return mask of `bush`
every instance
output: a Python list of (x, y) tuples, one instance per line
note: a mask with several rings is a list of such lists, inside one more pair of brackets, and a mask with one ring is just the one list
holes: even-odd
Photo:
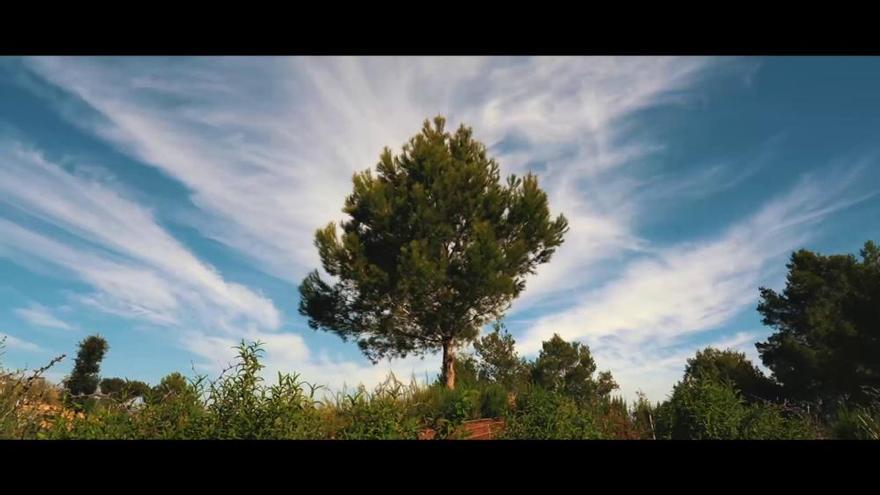
[(330, 434), (331, 438), (355, 440), (364, 439), (416, 439), (422, 426), (416, 410), (415, 395), (417, 388), (414, 384), (407, 387), (392, 375), (371, 393), (362, 386), (353, 394), (340, 394), (330, 408), (338, 426)]
[(513, 439), (601, 439), (603, 435), (593, 416), (593, 412), (587, 408), (579, 405), (576, 401), (559, 393), (534, 386), (519, 394), (516, 399), (516, 410), (508, 415), (505, 428), (500, 438)]
[(259, 343), (246, 345), (243, 341), (238, 348), (238, 360), (216, 380), (206, 384), (204, 376), (190, 381), (175, 373), (165, 377), (162, 382), (148, 393), (143, 404), (139, 406), (113, 398), (97, 401), (87, 415), (57, 421), (43, 435), (48, 438), (167, 439), (259, 439), (282, 438), (321, 438), (321, 431), (313, 397), (315, 388), (306, 393), (304, 385), (296, 376), (279, 374), (277, 384), (265, 386), (259, 372), (263, 368), (259, 361), (262, 350)]
[[(297, 375), (280, 374), (270, 386), (261, 375), (261, 345), (241, 343), (236, 361), (213, 382), (201, 376), (191, 380), (173, 372), (145, 394), (142, 403), (124, 400), (122, 394), (91, 398), (88, 410), (77, 412), (62, 407), (58, 389), (39, 378), (40, 369), (29, 378), (22, 372), (0, 371), (0, 437), (7, 438), (110, 439), (416, 439), (424, 428), (433, 428), (437, 438), (455, 438), (462, 422), (482, 418), (504, 418), (506, 425), (499, 438), (512, 439), (796, 439), (821, 437), (817, 422), (791, 407), (761, 401), (747, 402), (731, 381), (712, 376), (688, 377), (676, 385), (669, 400), (655, 407), (642, 395), (631, 408), (624, 399), (604, 397), (584, 402), (562, 390), (549, 390), (536, 385), (525, 386), (510, 405), (508, 389), (501, 383), (477, 380), (472, 386), (449, 390), (441, 383), (421, 387), (414, 381), (407, 386), (392, 376), (370, 392), (362, 386), (319, 402), (315, 396), (318, 388), (300, 380)], [(877, 438), (880, 415), (880, 402), (870, 407), (839, 408), (831, 427), (836, 438)], [(109, 388), (124, 384), (108, 380)]]
[(638, 433), (640, 439), (657, 439), (657, 433), (656, 422), (658, 405), (651, 404), (642, 392), (638, 392), (638, 397), (631, 414), (634, 427)]
[(663, 438), (700, 440), (705, 439), (721, 440), (732, 439), (796, 439), (809, 438), (812, 431), (809, 421), (793, 411), (786, 411), (780, 406), (765, 402), (747, 404), (737, 389), (729, 381), (718, 381), (705, 378), (685, 381), (675, 386), (671, 399), (658, 408), (658, 436)]
[(498, 418), (506, 415), (508, 411), (508, 392), (506, 388), (500, 384), (495, 383), (491, 383), (480, 389), (480, 416), (483, 418)]
[(741, 438), (755, 440), (802, 440), (816, 437), (815, 429), (808, 418), (796, 412), (787, 411), (778, 405), (770, 403), (753, 403), (748, 408), (741, 427)]
[(739, 437), (739, 427), (745, 416), (745, 409), (742, 399), (737, 391), (729, 385), (710, 380), (694, 380), (677, 385), (670, 400), (662, 406), (658, 423), (662, 437), (674, 439), (731, 439)]
[(850, 406), (845, 403), (840, 403), (831, 422), (831, 433), (834, 439), (857, 440), (876, 440), (880, 439), (880, 411), (877, 407), (855, 406)]
[[(56, 411), (61, 409), (61, 391), (55, 386), (46, 381), (41, 375), (64, 358), (63, 354), (50, 361), (47, 365), (28, 374), (21, 370), (13, 371), (4, 369), (0, 361), (0, 439), (16, 439), (35, 438), (40, 430), (48, 424), (47, 417), (52, 415)], [(5, 348), (5, 339), (0, 339), (0, 358), (2, 358)]]
[(595, 407), (599, 424), (603, 438), (627, 440), (636, 440), (643, 437), (625, 400), (619, 397), (612, 397), (614, 398), (601, 400)]

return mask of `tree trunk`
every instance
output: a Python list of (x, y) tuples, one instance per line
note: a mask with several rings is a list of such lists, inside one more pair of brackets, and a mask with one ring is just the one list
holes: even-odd
[(451, 340), (443, 343), (443, 354), (442, 373), (442, 377), (447, 389), (453, 390), (455, 387), (455, 371), (454, 367), (455, 357), (455, 351)]

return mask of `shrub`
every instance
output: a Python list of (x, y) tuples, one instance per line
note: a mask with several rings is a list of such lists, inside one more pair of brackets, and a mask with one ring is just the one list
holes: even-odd
[(657, 439), (657, 433), (656, 422), (658, 405), (651, 404), (641, 390), (638, 394), (637, 400), (633, 408), (632, 415), (633, 424), (638, 434), (640, 439)]
[[(64, 354), (55, 358), (45, 366), (35, 370), (29, 374), (21, 370), (13, 371), (4, 369), (0, 361), (0, 439), (13, 439), (34, 438), (41, 429), (46, 425), (47, 417), (60, 408), (60, 401), (61, 393), (58, 388), (46, 381), (41, 375), (64, 358)], [(5, 348), (5, 339), (0, 339), (0, 358), (2, 358)]]
[(641, 432), (638, 429), (633, 417), (625, 400), (619, 397), (612, 397), (614, 398), (602, 400), (594, 406), (596, 411), (600, 429), (601, 429), (603, 438), (627, 440), (634, 440), (642, 438)]
[(876, 404), (871, 406), (851, 406), (845, 403), (840, 403), (831, 422), (831, 433), (833, 437), (837, 439), (858, 440), (876, 440), (880, 439), (880, 409)]
[(662, 429), (662, 437), (676, 439), (729, 439), (738, 438), (740, 425), (745, 416), (745, 408), (741, 397), (737, 391), (726, 383), (709, 380), (695, 380), (680, 383), (676, 386), (669, 402), (663, 405), (658, 426)]
[(346, 439), (416, 439), (422, 426), (414, 400), (416, 388), (415, 384), (407, 387), (392, 375), (371, 393), (361, 386), (353, 393), (342, 393), (331, 406), (339, 425), (331, 434), (331, 438)]
[(549, 391), (537, 386), (533, 386), (517, 395), (515, 411), (508, 415), (505, 428), (500, 438), (513, 439), (598, 439), (603, 437), (591, 411), (585, 407), (579, 405), (576, 401), (557, 392)]
[(508, 410), (508, 391), (503, 385), (496, 383), (491, 383), (480, 389), (480, 416), (483, 418), (498, 418), (507, 414)]
[(794, 440), (816, 438), (815, 429), (809, 419), (797, 412), (787, 411), (778, 405), (770, 403), (753, 403), (748, 408), (741, 427), (740, 438), (754, 440)]
[(658, 408), (658, 436), (663, 438), (700, 440), (705, 439), (723, 440), (728, 439), (800, 439), (810, 437), (812, 429), (808, 420), (798, 413), (785, 410), (780, 406), (765, 402), (747, 404), (737, 389), (728, 381), (719, 381), (705, 378), (682, 381), (675, 387), (671, 399)]
[(421, 420), (424, 426), (431, 428), (437, 432), (437, 438), (451, 438), (459, 425), (465, 421), (480, 418), (482, 410), (482, 396), (479, 389), (473, 388), (458, 387), (452, 390), (448, 389), (442, 384), (435, 384), (418, 391), (416, 398), (416, 414)]

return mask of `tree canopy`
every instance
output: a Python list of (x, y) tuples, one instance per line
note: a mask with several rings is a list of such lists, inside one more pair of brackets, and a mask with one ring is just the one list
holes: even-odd
[(557, 333), (550, 340), (542, 343), (542, 348), (532, 367), (532, 376), (535, 383), (548, 390), (562, 393), (582, 401), (587, 401), (605, 397), (618, 387), (609, 371), (600, 372), (597, 377), (593, 376), (597, 368), (588, 346), (577, 342), (566, 342)]
[(499, 323), (494, 327), (493, 331), (474, 342), (474, 348), (480, 359), (477, 366), (479, 379), (499, 383), (508, 388), (513, 388), (517, 382), (521, 382), (527, 379), (528, 365), (527, 361), (519, 357), (515, 349), (515, 341), (510, 333)]
[(89, 395), (95, 392), (99, 384), (100, 363), (108, 349), (107, 341), (101, 336), (95, 335), (88, 337), (79, 343), (79, 348), (72, 372), (65, 381), (65, 387), (71, 395)]
[(445, 118), (437, 117), (404, 145), (401, 154), (395, 156), (387, 147), (381, 155), (374, 174), (371, 169), (354, 175), (352, 193), (345, 201), (344, 211), (350, 218), (341, 223), (341, 238), (333, 222), (317, 232), (315, 242), (324, 269), (336, 282), (325, 282), (315, 269), (301, 283), (299, 312), (308, 317), (310, 327), (332, 332), (344, 339), (355, 339), (365, 355), (375, 363), (382, 358), (443, 351), (442, 375), (449, 389), (455, 386), (454, 362), (456, 349), (476, 338), (482, 325), (499, 318), (525, 287), (526, 276), (535, 272), (537, 266), (550, 260), (568, 227), (563, 215), (551, 219), (546, 193), (539, 188), (537, 178), (530, 173), (522, 177), (511, 175), (502, 181), (498, 163), (487, 154), (486, 146), (473, 138), (472, 130), (463, 125), (453, 134), (445, 130)]
[(762, 373), (752, 362), (747, 359), (744, 353), (731, 350), (720, 350), (712, 347), (708, 347), (697, 352), (695, 356), (687, 360), (684, 377), (685, 381), (707, 378), (716, 381), (727, 381), (738, 390), (746, 401), (751, 402), (762, 400), (775, 400), (779, 393), (776, 384)]
[(869, 240), (861, 251), (861, 261), (852, 255), (822, 255), (806, 250), (799, 250), (791, 255), (785, 289), (781, 294), (767, 288), (760, 288), (761, 300), (757, 308), (763, 317), (763, 322), (777, 331), (764, 342), (756, 344), (762, 360), (790, 398), (805, 400), (833, 400), (847, 397), (860, 403), (870, 399), (870, 390), (880, 387), (880, 272), (880, 249)]
[(149, 385), (144, 382), (136, 380), (131, 380), (115, 377), (113, 378), (105, 378), (101, 380), (99, 385), (101, 393), (106, 394), (119, 399), (129, 399), (137, 397), (144, 397), (150, 390)]

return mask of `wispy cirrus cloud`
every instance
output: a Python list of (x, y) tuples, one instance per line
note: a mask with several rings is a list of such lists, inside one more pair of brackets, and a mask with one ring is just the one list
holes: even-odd
[(16, 308), (13, 312), (18, 316), (32, 325), (42, 327), (59, 329), (64, 330), (74, 330), (74, 326), (62, 320), (55, 316), (50, 308), (37, 303), (31, 303), (28, 307)]
[(157, 223), (149, 211), (92, 178), (78, 176), (47, 160), (39, 152), (20, 143), (0, 141), (1, 158), (0, 183), (1, 202), (21, 213), (27, 218), (54, 227), (56, 234), (40, 232), (0, 217), (0, 254), (52, 266), (74, 275), (96, 289), (95, 293), (81, 295), (80, 301), (103, 310), (124, 316), (146, 319), (154, 323), (165, 324), (194, 321), (201, 325), (230, 330), (238, 323), (272, 329), (279, 327), (280, 315), (269, 299), (239, 284), (227, 281), (212, 267), (201, 261)]
[[(271, 300), (245, 287), (226, 280), (212, 267), (199, 259), (166, 231), (153, 217), (150, 211), (110, 188), (106, 182), (110, 177), (91, 169), (86, 175), (80, 175), (46, 159), (40, 152), (21, 143), (0, 141), (3, 156), (0, 171), (0, 192), (4, 193), (2, 204), (15, 209), (14, 221), (0, 216), (0, 255), (26, 265), (47, 267), (42, 273), (65, 277), (72, 277), (89, 285), (94, 291), (74, 295), (73, 299), (85, 308), (168, 328), (174, 333), (172, 343), (201, 357), (199, 368), (206, 372), (218, 372), (234, 357), (234, 346), (242, 340), (263, 342), (267, 353), (265, 373), (271, 377), (275, 372), (295, 370), (311, 382), (337, 389), (345, 384), (378, 383), (393, 367), (428, 368), (421, 360), (398, 360), (377, 366), (349, 361), (322, 353), (312, 354), (301, 335), (279, 331), (280, 317)], [(34, 325), (67, 329), (74, 327), (55, 316), (48, 307), (33, 303), (29, 307), (15, 309), (15, 314)], [(43, 351), (35, 344), (8, 335), (7, 346), (15, 350)], [(429, 360), (432, 371), (437, 365)]]
[(8, 334), (0, 332), (0, 342), (2, 342), (6, 348), (34, 352), (42, 352), (43, 348), (33, 343)]
[(82, 99), (102, 116), (85, 125), (137, 158), (160, 169), (186, 185), (203, 216), (193, 221), (200, 230), (258, 261), (269, 272), (295, 283), (319, 262), (312, 244), (313, 231), (327, 221), (338, 219), (352, 172), (373, 166), (383, 146), (399, 147), (420, 125), (423, 119), (440, 113), (475, 127), (479, 138), (492, 145), (505, 171), (520, 172), (537, 168), (551, 196), (553, 209), (567, 214), (573, 228), (553, 264), (543, 267), (518, 307), (552, 292), (569, 290), (570, 273), (582, 272), (602, 258), (640, 245), (631, 225), (639, 206), (628, 200), (634, 182), (625, 178), (597, 176), (662, 149), (661, 143), (627, 141), (625, 118), (644, 107), (683, 100), (683, 93), (719, 61), (702, 58), (378, 58), (294, 58), (252, 59), (31, 59), (28, 64), (35, 72)]
[(673, 384), (675, 374), (667, 374), (660, 380), (661, 371), (674, 364), (680, 373), (682, 352), (691, 356), (696, 349), (695, 344), (686, 342), (685, 337), (716, 329), (753, 305), (757, 299), (757, 288), (779, 272), (785, 257), (815, 234), (812, 228), (827, 216), (872, 197), (876, 191), (853, 194), (861, 166), (857, 164), (848, 171), (822, 178), (806, 177), (788, 192), (771, 200), (750, 216), (723, 231), (719, 236), (696, 242), (677, 243), (665, 248), (654, 249), (623, 266), (616, 278), (581, 295), (581, 302), (561, 311), (540, 317), (530, 325), (519, 346), (523, 353), (532, 354), (538, 352), (541, 343), (556, 333), (568, 340), (584, 341), (590, 345), (598, 361), (618, 370), (623, 391), (631, 394), (637, 385), (646, 388), (645, 376), (654, 376), (653, 385), (647, 384), (649, 396), (657, 398)]
[[(657, 197), (704, 196), (732, 186), (748, 177), (753, 170), (723, 163), (701, 168), (686, 176), (644, 175), (644, 163), (665, 151), (664, 143), (634, 132), (638, 112), (660, 105), (686, 104), (701, 96), (693, 89), (718, 69), (735, 64), (731, 60), (695, 57), (375, 58), (296, 58), (99, 59), (37, 58), (26, 61), (31, 70), (87, 105), (97, 115), (86, 117), (67, 106), (68, 117), (131, 156), (185, 185), (198, 213), (186, 219), (204, 234), (225, 244), (271, 274), (295, 285), (307, 271), (319, 265), (312, 242), (314, 229), (339, 217), (352, 172), (373, 166), (383, 146), (399, 147), (427, 117), (445, 113), (453, 126), (461, 121), (474, 127), (478, 138), (489, 144), (506, 172), (537, 171), (555, 212), (566, 213), (572, 228), (552, 263), (541, 267), (513, 308), (512, 315), (553, 305), (554, 316), (540, 316), (521, 339), (523, 351), (531, 353), (553, 332), (589, 342), (614, 371), (624, 377), (659, 369), (682, 357), (681, 338), (721, 326), (754, 301), (755, 285), (767, 276), (768, 266), (806, 238), (806, 227), (844, 205), (814, 184), (802, 185), (716, 236), (667, 246), (653, 245), (639, 235), (638, 225), (651, 215)], [(211, 363), (241, 337), (265, 336), (273, 326), (271, 312), (248, 290), (214, 277), (208, 265), (184, 254), (154, 231), (149, 237), (162, 254), (140, 253), (125, 242), (99, 236), (79, 223), (44, 205), (31, 211), (46, 221), (59, 222), (72, 234), (86, 232), (100, 244), (150, 267), (143, 274), (130, 265), (101, 269), (100, 283), (109, 289), (83, 296), (82, 301), (107, 311), (134, 314), (159, 322), (179, 324), (181, 304), (205, 314), (226, 299), (255, 324), (222, 334), (195, 332), (181, 343)], [(278, 334), (269, 351), (279, 368), (284, 363), (326, 377), (372, 377), (380, 367), (321, 357), (294, 334)], [(187, 301), (164, 274), (170, 271), (187, 274), (187, 283), (200, 281), (209, 302)], [(126, 299), (129, 280), (145, 293)], [(112, 223), (121, 237), (137, 236)], [(754, 64), (745, 64), (743, 72), (754, 76)], [(612, 278), (596, 287), (597, 274)], [(668, 377), (656, 381), (658, 391)]]

